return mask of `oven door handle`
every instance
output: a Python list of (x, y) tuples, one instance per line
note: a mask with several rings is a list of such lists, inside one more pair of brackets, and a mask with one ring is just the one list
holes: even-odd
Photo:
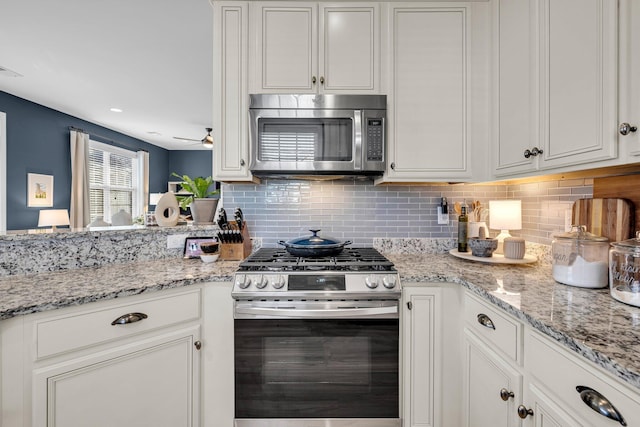
[(252, 316), (262, 316), (286, 318), (317, 318), (321, 319), (332, 318), (374, 318), (378, 317), (395, 318), (399, 316), (397, 304), (391, 306), (375, 307), (364, 307), (325, 309), (311, 309), (289, 308), (262, 307), (250, 306), (236, 306), (235, 310), (236, 318), (243, 315)]

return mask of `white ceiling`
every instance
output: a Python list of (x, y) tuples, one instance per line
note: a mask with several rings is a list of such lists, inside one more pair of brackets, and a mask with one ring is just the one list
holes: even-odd
[[(212, 125), (212, 8), (208, 0), (0, 0), (0, 67), (19, 73), (23, 77), (10, 77), (0, 74), (0, 90), (162, 147), (170, 149), (202, 149), (198, 143), (174, 140), (174, 136), (201, 140), (206, 134), (205, 128)], [(110, 112), (111, 107), (121, 108), (123, 113)]]

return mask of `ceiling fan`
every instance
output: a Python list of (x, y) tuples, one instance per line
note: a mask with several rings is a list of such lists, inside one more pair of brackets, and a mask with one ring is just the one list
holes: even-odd
[(183, 137), (178, 137), (174, 136), (173, 138), (178, 140), (189, 141), (199, 141), (202, 145), (202, 146), (206, 148), (211, 149), (213, 148), (213, 137), (211, 136), (212, 128), (205, 128), (207, 132), (207, 135), (203, 138), (201, 140)]

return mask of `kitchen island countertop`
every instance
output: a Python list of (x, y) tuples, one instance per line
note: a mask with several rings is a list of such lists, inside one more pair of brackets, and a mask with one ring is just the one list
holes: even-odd
[[(619, 302), (610, 297), (608, 289), (583, 289), (559, 284), (553, 280), (550, 265), (539, 263), (520, 265), (490, 265), (459, 259), (447, 254), (386, 254), (394, 263), (400, 274), (402, 284), (413, 283), (450, 282), (459, 284), (484, 299), (496, 305), (575, 352), (592, 361), (636, 388), (640, 389), (640, 309)], [(153, 261), (136, 262), (29, 275), (0, 278), (0, 320), (22, 315), (75, 305), (202, 283), (231, 281), (239, 261), (220, 261), (209, 264), (193, 259), (172, 258)]]

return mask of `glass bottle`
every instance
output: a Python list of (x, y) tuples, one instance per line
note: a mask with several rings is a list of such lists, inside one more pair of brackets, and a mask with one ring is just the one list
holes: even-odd
[(462, 205), (460, 215), (458, 218), (458, 252), (468, 252), (468, 247), (467, 243), (468, 241), (468, 224), (467, 207)]

